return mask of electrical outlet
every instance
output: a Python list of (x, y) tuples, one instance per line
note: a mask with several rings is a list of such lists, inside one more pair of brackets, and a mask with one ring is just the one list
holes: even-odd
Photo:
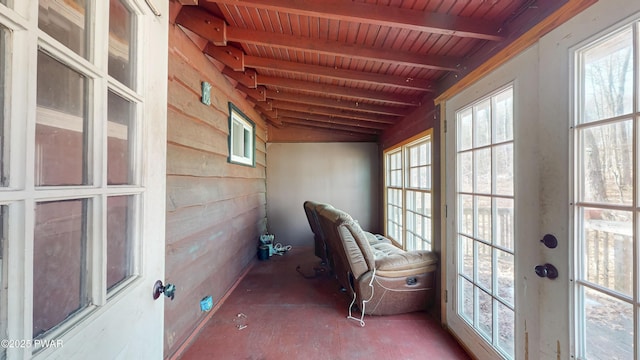
[(213, 301), (211, 296), (206, 296), (200, 301), (200, 305), (201, 311), (206, 312), (210, 311), (212, 309), (213, 305)]

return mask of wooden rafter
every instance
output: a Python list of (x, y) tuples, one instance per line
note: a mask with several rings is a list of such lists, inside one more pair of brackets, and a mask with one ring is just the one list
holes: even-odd
[(362, 99), (382, 102), (399, 105), (412, 106), (420, 106), (420, 99), (409, 97), (405, 95), (386, 93), (377, 91), (339, 86), (306, 81), (275, 77), (258, 75), (257, 80), (258, 84), (290, 89), (304, 89), (304, 91), (313, 92), (357, 99)]
[(429, 91), (434, 91), (434, 85), (428, 80), (373, 73), (307, 64), (245, 55), (244, 58), (244, 65), (251, 68), (272, 70), (307, 75), (311, 75), (331, 79), (351, 81), (377, 85), (383, 85), (414, 90)]
[(300, 51), (306, 51), (318, 54), (337, 56), (344, 56), (356, 59), (438, 70), (457, 71), (457, 66), (461, 63), (461, 59), (439, 56), (429, 55), (375, 48), (324, 39), (315, 39), (285, 34), (253, 30), (227, 26), (225, 22), (204, 10), (194, 7), (183, 7), (176, 19), (177, 23), (213, 43), (220, 46), (226, 46), (229, 41), (234, 41), (242, 43)]
[(328, 129), (344, 131), (375, 135), (381, 133), (381, 131), (358, 127), (356, 126), (348, 126), (311, 121), (301, 119), (289, 118), (282, 118), (281, 120), (283, 124), (291, 124), (302, 125), (312, 127), (324, 128)]
[(343, 118), (330, 116), (315, 114), (305, 113), (297, 111), (287, 110), (280, 110), (278, 113), (279, 117), (295, 118), (300, 119), (326, 123), (344, 125), (355, 126), (380, 130), (388, 128), (391, 124), (385, 124), (369, 122), (360, 120), (356, 120)]
[(292, 102), (296, 102), (305, 104), (322, 106), (332, 108), (341, 109), (378, 114), (387, 115), (405, 116), (409, 113), (405, 108), (362, 103), (355, 101), (342, 101), (338, 99), (334, 99), (281, 91), (279, 92), (267, 91), (267, 99), (280, 100)]
[(361, 112), (321, 106), (300, 103), (296, 102), (277, 100), (273, 100), (272, 102), (274, 110), (279, 110), (281, 109), (297, 111), (308, 113), (312, 113), (351, 119), (367, 121), (386, 124), (393, 124), (397, 122), (398, 117), (392, 116)]
[(398, 51), (392, 51), (324, 39), (315, 39), (298, 36), (232, 27), (226, 27), (226, 41), (234, 41), (246, 44), (258, 45), (273, 48), (282, 48), (297, 51), (305, 51), (317, 54), (348, 57), (352, 59), (371, 61), (429, 69), (451, 71), (456, 71), (463, 60), (455, 58)]
[(207, 0), (219, 3), (276, 11), (291, 14), (326, 18), (327, 19), (391, 27), (430, 33), (497, 41), (503, 40), (503, 35), (499, 33), (500, 25), (490, 22), (445, 14), (419, 11), (389, 6), (385, 6), (341, 0), (308, 1), (292, 0)]

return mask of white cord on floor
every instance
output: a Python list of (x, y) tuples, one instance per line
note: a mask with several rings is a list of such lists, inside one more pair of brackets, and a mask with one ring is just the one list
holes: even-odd
[(280, 243), (277, 243), (273, 245), (274, 254), (281, 255), (281, 256), (288, 251), (289, 251), (293, 248), (292, 247), (291, 245), (287, 245), (285, 246)]
[(366, 304), (372, 299), (374, 295), (374, 291), (373, 282), (375, 278), (376, 269), (374, 267), (372, 277), (368, 285), (371, 289), (371, 294), (370, 298), (366, 300), (362, 300), (361, 314), (360, 318), (353, 317), (351, 309), (356, 300), (357, 294), (354, 290), (353, 300), (349, 306), (348, 314), (347, 318), (353, 320), (359, 321), (361, 327), (365, 326), (364, 318), (365, 314)]

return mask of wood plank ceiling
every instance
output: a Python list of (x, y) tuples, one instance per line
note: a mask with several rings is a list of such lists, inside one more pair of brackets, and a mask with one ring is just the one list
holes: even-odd
[(225, 65), (223, 73), (237, 83), (237, 88), (246, 94), (269, 124), (277, 128), (290, 127), (330, 130), (375, 137), (410, 114), (419, 106), (432, 104), (434, 97), (565, 2), (557, 0), (260, 0), (198, 0), (180, 0), (198, 6), (182, 6), (175, 23), (207, 40), (203, 53)]

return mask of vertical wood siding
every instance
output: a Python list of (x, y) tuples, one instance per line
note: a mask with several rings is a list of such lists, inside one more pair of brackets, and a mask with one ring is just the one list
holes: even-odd
[[(266, 125), (252, 107), (212, 62), (205, 58), (199, 46), (187, 36), (181, 27), (170, 26), (169, 43), (167, 184), (166, 260), (165, 281), (177, 285), (175, 301), (165, 300), (165, 357), (173, 354), (207, 314), (200, 311), (199, 302), (204, 296), (211, 295), (216, 303), (220, 299), (255, 257), (258, 236), (266, 231)], [(256, 167), (228, 164), (228, 104), (230, 100), (256, 123)], [(202, 80), (212, 84), (211, 105), (207, 106), (200, 102)]]

